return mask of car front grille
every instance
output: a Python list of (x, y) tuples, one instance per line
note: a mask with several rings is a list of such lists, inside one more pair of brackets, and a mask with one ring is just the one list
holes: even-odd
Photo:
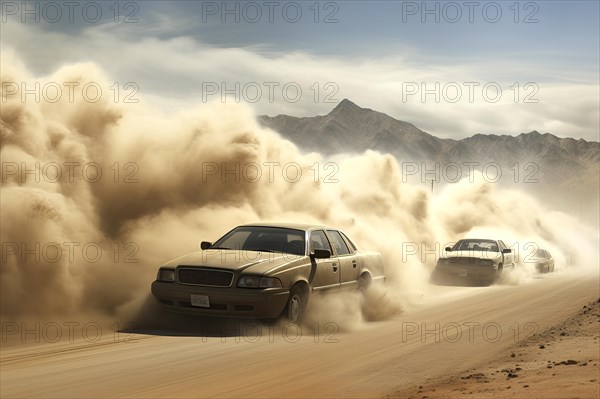
[(233, 272), (189, 267), (180, 267), (178, 270), (178, 279), (180, 283), (185, 284), (219, 287), (230, 287), (233, 279)]
[(477, 261), (477, 259), (476, 258), (468, 257), (452, 257), (454, 258), (450, 258), (450, 263), (458, 263), (463, 264), (476, 263)]

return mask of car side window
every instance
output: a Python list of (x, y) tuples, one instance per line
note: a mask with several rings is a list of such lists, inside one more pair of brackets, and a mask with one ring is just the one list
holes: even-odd
[(353, 242), (343, 233), (341, 231), (340, 233), (347, 245), (350, 250), (351, 253), (353, 253), (357, 251), (357, 249)]
[(328, 250), (333, 253), (331, 247), (327, 238), (323, 230), (315, 230), (310, 233), (309, 252), (310, 254), (316, 249), (321, 249)]
[(508, 248), (504, 243), (503, 241), (499, 240), (498, 243), (499, 243), (500, 249), (501, 251)]
[(339, 232), (334, 230), (327, 230), (328, 236), (331, 238), (333, 246), (337, 255), (346, 255), (350, 253), (350, 252), (347, 246)]

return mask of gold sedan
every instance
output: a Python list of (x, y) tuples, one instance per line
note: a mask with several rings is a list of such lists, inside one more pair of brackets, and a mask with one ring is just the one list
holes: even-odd
[(372, 283), (382, 283), (385, 279), (382, 259), (379, 253), (358, 250), (355, 244), (341, 231), (323, 226), (292, 224), (252, 224), (236, 227), (214, 243), (202, 242), (200, 251), (173, 260), (160, 267), (156, 279), (152, 284), (152, 295), (169, 310), (200, 315), (263, 318), (268, 319), (286, 317), (291, 323), (300, 323), (312, 292), (344, 288), (364, 289)]

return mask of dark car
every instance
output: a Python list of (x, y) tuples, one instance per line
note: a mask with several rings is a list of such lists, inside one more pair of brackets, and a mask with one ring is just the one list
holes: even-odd
[(554, 260), (550, 253), (547, 250), (539, 248), (535, 252), (532, 257), (525, 260), (525, 262), (529, 262), (534, 263), (536, 268), (537, 272), (542, 273), (549, 273), (554, 271)]
[(346, 287), (353, 288), (364, 288), (373, 282), (385, 281), (382, 258), (379, 253), (358, 250), (355, 244), (341, 231), (329, 227), (294, 224), (253, 224), (236, 227), (214, 243), (202, 242), (202, 250), (173, 260), (160, 267), (156, 279), (152, 284), (152, 295), (169, 310), (200, 315), (243, 317), (271, 319), (284, 316), (294, 323), (300, 322), (312, 292)]
[(497, 281), (504, 270), (514, 268), (514, 255), (511, 249), (507, 247), (503, 241), (490, 239), (462, 239), (451, 247), (446, 247), (444, 256), (440, 257), (434, 270), (431, 278), (436, 282), (453, 281), (467, 281), (486, 285), (490, 285)]

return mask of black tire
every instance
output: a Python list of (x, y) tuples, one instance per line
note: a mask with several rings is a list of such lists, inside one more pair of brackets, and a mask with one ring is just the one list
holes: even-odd
[(502, 264), (499, 264), (498, 268), (494, 277), (492, 281), (489, 285), (491, 285), (499, 281), (502, 275), (503, 271), (504, 268)]
[(294, 286), (290, 294), (286, 307), (284, 311), (284, 316), (289, 322), (293, 324), (300, 325), (303, 319), (306, 307), (307, 301), (305, 290), (298, 286)]
[(357, 290), (360, 295), (360, 308), (364, 319), (369, 321), (372, 317), (369, 315), (368, 308), (368, 290), (372, 282), (371, 276), (367, 274), (362, 274), (357, 281)]

